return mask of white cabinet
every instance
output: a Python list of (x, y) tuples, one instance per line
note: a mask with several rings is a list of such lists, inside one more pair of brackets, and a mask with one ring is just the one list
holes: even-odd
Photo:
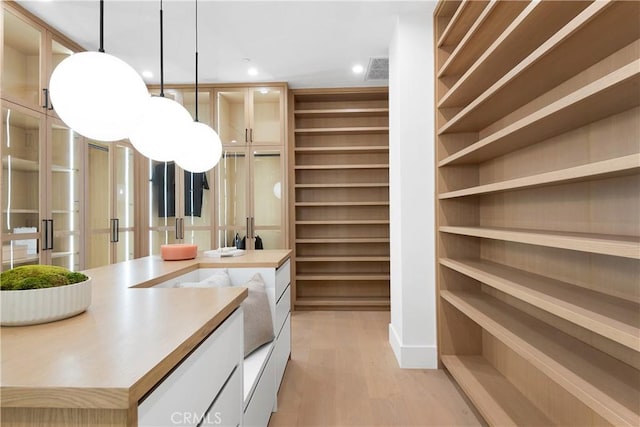
[(203, 342), (164, 379), (156, 387), (146, 398), (139, 403), (138, 412), (138, 426), (167, 426), (171, 425), (196, 426), (203, 420), (205, 425), (212, 424), (234, 426), (238, 424), (242, 416), (242, 391), (238, 385), (242, 376), (243, 340), (243, 318), (242, 309), (238, 309), (231, 315)]

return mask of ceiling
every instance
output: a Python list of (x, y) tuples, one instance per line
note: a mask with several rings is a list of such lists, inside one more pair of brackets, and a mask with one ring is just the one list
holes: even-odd
[[(384, 86), (388, 81), (364, 81), (364, 74), (356, 75), (350, 69), (358, 63), (366, 68), (371, 57), (388, 57), (388, 49), (397, 17), (432, 7), (427, 1), (228, 1), (198, 0), (199, 81), (204, 83), (285, 81), (293, 88), (313, 87)], [(155, 76), (144, 79), (149, 85), (160, 82), (159, 1), (139, 0), (106, 0), (104, 8), (104, 50), (126, 61), (140, 73), (148, 69)], [(164, 83), (193, 83), (195, 70), (195, 0), (164, 0)], [(97, 50), (99, 43), (99, 1), (41, 0), (17, 0), (19, 4), (88, 50)], [(251, 66), (258, 70), (257, 76), (250, 76), (247, 71)]]

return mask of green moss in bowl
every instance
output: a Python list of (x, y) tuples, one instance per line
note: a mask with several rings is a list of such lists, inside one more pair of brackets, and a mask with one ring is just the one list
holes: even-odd
[(9, 290), (16, 290), (39, 289), (63, 286), (85, 281), (89, 278), (80, 272), (73, 272), (63, 267), (44, 265), (28, 265), (18, 267), (5, 271), (0, 274), (0, 288), (2, 291)]

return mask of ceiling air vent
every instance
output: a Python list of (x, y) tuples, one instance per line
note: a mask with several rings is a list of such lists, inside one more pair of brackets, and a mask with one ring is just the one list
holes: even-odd
[(365, 81), (372, 80), (388, 80), (389, 76), (389, 58), (371, 58), (369, 62), (367, 70), (365, 76)]

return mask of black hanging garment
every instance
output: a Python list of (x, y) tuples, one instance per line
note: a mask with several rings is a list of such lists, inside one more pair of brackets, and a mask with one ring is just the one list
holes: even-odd
[[(152, 182), (158, 203), (158, 217), (175, 217), (175, 162), (162, 162), (156, 164), (153, 169)], [(210, 190), (207, 178), (205, 173), (192, 173), (184, 170), (184, 216), (201, 216), (203, 200), (203, 190)]]

